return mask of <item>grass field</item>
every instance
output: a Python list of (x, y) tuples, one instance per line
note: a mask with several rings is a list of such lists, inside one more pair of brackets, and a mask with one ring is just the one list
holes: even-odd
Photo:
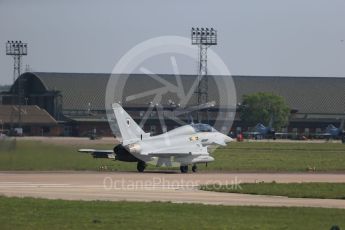
[[(338, 143), (304, 143), (244, 142), (242, 143), (232, 143), (226, 148), (219, 148), (212, 154), (215, 158), (215, 162), (210, 163), (207, 168), (201, 164), (198, 168), (202, 171), (235, 171), (258, 172), (281, 171), (291, 172), (316, 171), (345, 171), (345, 145)], [(136, 163), (127, 163), (103, 159), (93, 159), (90, 155), (76, 152), (78, 148), (88, 148), (113, 149), (112, 145), (94, 145), (91, 140), (88, 146), (47, 144), (39, 141), (28, 141), (18, 140), (14, 150), (9, 150), (0, 146), (0, 170), (97, 170), (102, 166), (107, 166), (108, 170), (117, 171), (136, 171)], [(153, 165), (147, 169), (156, 169)]]
[(210, 164), (209, 170), (227, 170), (231, 169), (233, 171), (315, 171), (345, 171), (345, 144), (327, 143), (277, 143), (271, 142), (267, 143), (263, 142), (248, 142), (246, 143), (232, 143), (226, 148), (220, 148), (214, 153), (217, 162), (214, 164)]
[[(52, 144), (47, 144), (36, 141), (17, 141), (15, 150), (4, 150), (0, 151), (0, 170), (72, 170), (97, 170), (102, 165), (113, 165), (122, 169), (131, 168), (133, 167), (129, 164), (110, 161), (106, 159), (93, 159), (90, 155), (83, 153), (77, 153), (78, 146), (72, 146), (68, 145), (60, 146)], [(101, 148), (111, 148), (111, 146), (97, 146)], [(91, 147), (90, 145), (85, 147)]]
[(3, 229), (234, 229), (239, 230), (243, 229), (247, 230), (254, 229), (288, 229), (319, 230), (330, 229), (332, 225), (337, 225), (342, 229), (345, 225), (345, 210), (337, 209), (305, 208), (283, 208), (249, 207), (213, 206), (194, 204), (150, 203), (128, 202), (73, 201), (50, 200), (27, 198), (10, 198), (0, 197), (0, 228)]
[(246, 194), (265, 195), (270, 195), (283, 196), (297, 198), (312, 198), (335, 199), (345, 199), (345, 183), (276, 183), (244, 183), (237, 187), (233, 186), (215, 185), (206, 185), (200, 186), (201, 191), (202, 190), (219, 192), (240, 193)]

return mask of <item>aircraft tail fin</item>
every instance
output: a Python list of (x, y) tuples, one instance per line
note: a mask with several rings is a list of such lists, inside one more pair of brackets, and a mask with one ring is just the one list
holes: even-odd
[(127, 143), (131, 143), (132, 141), (136, 141), (144, 138), (150, 136), (150, 133), (145, 133), (141, 128), (132, 118), (122, 107), (121, 105), (117, 103), (113, 103), (112, 106), (113, 112), (114, 112), (118, 127), (121, 134), (122, 140), (124, 144)]

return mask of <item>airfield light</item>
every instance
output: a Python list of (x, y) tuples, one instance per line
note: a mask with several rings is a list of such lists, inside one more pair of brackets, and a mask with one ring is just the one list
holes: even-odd
[(192, 46), (193, 45), (205, 45), (209, 46), (213, 45), (217, 45), (217, 31), (212, 28), (211, 29), (207, 28), (195, 28), (193, 27), (191, 31)]

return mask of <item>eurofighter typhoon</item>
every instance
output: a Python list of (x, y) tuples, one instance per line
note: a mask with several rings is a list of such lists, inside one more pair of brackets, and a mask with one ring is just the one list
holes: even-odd
[(172, 166), (173, 162), (179, 163), (181, 173), (188, 173), (188, 167), (192, 165), (192, 171), (196, 172), (198, 164), (211, 162), (215, 159), (209, 155), (208, 148), (211, 145), (219, 145), (224, 146), (233, 139), (228, 136), (221, 133), (209, 125), (200, 123), (196, 124), (184, 125), (159, 135), (153, 136), (143, 131), (140, 127), (121, 106), (120, 104), (114, 103), (112, 107), (122, 139), (121, 144), (115, 146), (113, 150), (79, 149), (79, 152), (91, 153), (94, 158), (108, 158), (126, 162), (137, 162), (137, 170), (142, 173), (147, 166), (147, 162), (157, 162), (155, 166)]

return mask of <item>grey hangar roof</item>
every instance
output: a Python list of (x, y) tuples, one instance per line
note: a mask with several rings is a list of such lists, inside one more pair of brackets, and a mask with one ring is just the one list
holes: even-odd
[[(232, 76), (236, 90), (237, 102), (241, 102), (243, 95), (258, 92), (271, 92), (283, 96), (288, 104), (292, 109), (296, 109), (298, 113), (321, 114), (345, 114), (345, 78), (335, 77), (296, 77), (274, 76), (238, 76)], [(26, 72), (19, 77), (28, 80), (31, 93), (39, 94), (48, 91), (57, 91), (61, 93), (63, 102), (63, 110), (87, 110), (90, 102), (90, 106), (92, 110), (104, 110), (105, 98), (105, 91), (110, 75), (111, 74), (85, 73), (59, 73), (37, 72)], [(141, 92), (143, 88), (146, 90), (153, 88), (159, 87), (159, 83), (146, 74), (130, 74), (127, 82), (125, 94), (130, 95)], [(190, 86), (197, 76), (194, 75), (181, 75), (183, 85)], [(217, 100), (219, 96), (214, 91), (215, 83), (209, 80), (209, 98)], [(163, 79), (175, 84), (175, 76), (168, 74), (157, 74)], [(147, 98), (144, 98), (132, 103), (132, 106), (147, 104)], [(174, 98), (174, 95), (170, 95), (162, 100), (166, 103), (167, 98)], [(19, 79), (10, 90), (13, 92)], [(218, 76), (226, 78), (230, 76)]]

